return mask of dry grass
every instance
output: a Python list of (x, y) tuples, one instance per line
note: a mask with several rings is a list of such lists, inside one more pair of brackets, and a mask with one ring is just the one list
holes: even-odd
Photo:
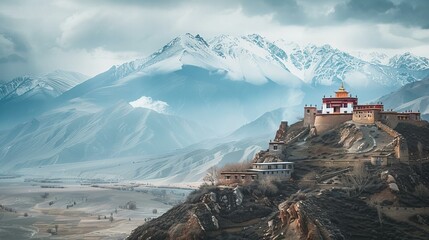
[(221, 172), (235, 172), (246, 171), (246, 170), (251, 168), (251, 163), (249, 162), (243, 162), (239, 163), (227, 164), (220, 169)]

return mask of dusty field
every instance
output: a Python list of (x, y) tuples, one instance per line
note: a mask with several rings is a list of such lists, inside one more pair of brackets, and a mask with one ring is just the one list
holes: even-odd
[[(163, 214), (176, 203), (182, 201), (190, 190), (176, 189), (162, 189), (150, 187), (136, 187), (125, 190), (110, 189), (110, 187), (117, 187), (118, 184), (101, 184), (103, 188), (60, 183), (52, 184), (45, 183), (0, 181), (0, 203), (3, 207), (7, 207), (10, 211), (0, 210), (0, 239), (122, 239), (129, 235), (133, 229), (145, 223), (146, 219), (158, 217)], [(138, 207), (134, 210), (120, 208), (130, 201), (134, 201)], [(41, 185), (50, 185), (61, 186), (65, 188), (41, 188)], [(57, 234), (52, 234), (47, 231), (55, 232), (55, 225), (58, 229)], [(155, 208), (158, 213), (152, 213)], [(109, 217), (112, 216), (113, 222)]]

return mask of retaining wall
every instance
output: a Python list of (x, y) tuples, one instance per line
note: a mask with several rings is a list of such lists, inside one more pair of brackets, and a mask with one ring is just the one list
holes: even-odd
[(316, 115), (315, 122), (314, 124), (318, 134), (325, 132), (334, 128), (340, 124), (352, 120), (352, 113), (347, 113), (349, 114), (324, 114)]

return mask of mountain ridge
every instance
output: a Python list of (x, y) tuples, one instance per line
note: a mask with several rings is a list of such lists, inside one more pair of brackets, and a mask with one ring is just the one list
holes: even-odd
[(66, 91), (88, 79), (89, 77), (80, 73), (60, 70), (57, 70), (41, 76), (36, 77), (28, 76), (23, 76), (15, 78), (8, 82), (7, 82), (0, 86), (0, 101), (10, 100), (16, 97), (22, 96), (38, 87), (46, 90), (47, 91), (51, 92), (52, 97), (56, 97), (60, 95)]

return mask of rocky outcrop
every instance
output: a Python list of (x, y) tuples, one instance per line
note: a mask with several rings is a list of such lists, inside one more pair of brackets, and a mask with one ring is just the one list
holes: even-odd
[(308, 218), (300, 205), (300, 202), (293, 204), (287, 208), (280, 208), (280, 219), (284, 230), (282, 235), (289, 239), (323, 239), (322, 235), (321, 235), (320, 231), (314, 221)]
[(284, 141), (286, 140), (286, 138), (288, 127), (288, 122), (286, 121), (282, 121), (279, 127), (279, 128), (276, 133), (274, 141), (279, 141), (277, 142)]
[[(257, 223), (264, 217), (270, 214), (275, 209), (264, 201), (261, 201), (248, 190), (238, 187), (234, 189), (227, 188), (225, 189), (214, 188), (198, 190), (190, 196), (187, 202), (175, 207), (162, 216), (147, 223), (134, 230), (128, 239), (223, 239), (223, 236), (234, 236), (237, 234), (241, 236), (244, 234), (240, 231), (243, 227)], [(258, 233), (259, 229), (250, 229), (248, 232), (249, 239), (259, 239), (262, 235)]]
[(318, 215), (314, 215), (314, 206), (311, 201), (300, 200), (296, 202), (286, 201), (279, 205), (279, 217), (281, 224), (277, 236), (281, 236), (287, 239), (324, 239), (328, 240), (335, 239), (345, 239), (345, 238), (338, 229), (338, 228), (334, 226), (327, 216), (322, 212), (318, 213)]
[(340, 139), (337, 143), (348, 149), (349, 148), (357, 141), (363, 139), (363, 133), (359, 130), (361, 129), (357, 128), (355, 124), (344, 124), (344, 125), (340, 130)]
[(335, 190), (326, 190), (320, 194), (308, 194), (304, 197), (300, 196), (301, 200), (294, 199), (286, 201), (279, 205), (279, 221), (272, 227), (273, 231), (269, 238), (272, 239), (294, 239), (301, 240), (306, 239), (310, 240), (317, 239), (331, 240), (354, 239), (425, 239), (427, 233), (409, 224), (402, 222), (400, 223), (388, 218), (383, 217), (383, 227), (380, 227), (379, 217), (376, 209), (367, 205), (362, 199), (349, 197), (343, 192)]

